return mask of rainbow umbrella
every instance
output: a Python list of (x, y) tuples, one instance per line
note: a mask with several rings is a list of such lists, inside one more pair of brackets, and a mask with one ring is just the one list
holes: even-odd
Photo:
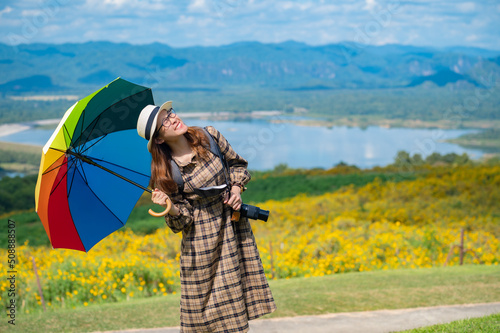
[(35, 192), (36, 210), (44, 226), (53, 248), (62, 248), (73, 249), (87, 252), (98, 242), (124, 225), (137, 201), (149, 183), (151, 157), (147, 149), (147, 142), (138, 135), (136, 129), (137, 119), (143, 107), (149, 104), (154, 104), (151, 89), (134, 84), (119, 78), (103, 88), (77, 102), (67, 111), (53, 134), (44, 147)]

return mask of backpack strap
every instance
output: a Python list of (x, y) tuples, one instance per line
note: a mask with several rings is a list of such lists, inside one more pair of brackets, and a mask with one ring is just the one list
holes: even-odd
[(226, 183), (228, 183), (227, 181), (226, 172), (229, 168), (228, 167), (227, 162), (224, 156), (221, 151), (219, 146), (213, 137), (208, 131), (206, 127), (204, 127), (203, 130), (208, 139), (210, 143), (210, 150), (214, 155), (218, 156), (221, 161), (222, 164), (224, 169), (224, 174), (226, 179)]
[(180, 169), (176, 162), (175, 162), (172, 158), (170, 162), (171, 164), (171, 169), (172, 177), (175, 182), (178, 186), (179, 193), (182, 193), (184, 189), (184, 181), (181, 174)]
[[(221, 151), (219, 146), (213, 137), (208, 131), (206, 127), (202, 128), (202, 129), (210, 143), (210, 151), (215, 155), (219, 157), (223, 166), (223, 170), (226, 184), (229, 184), (226, 172), (229, 169), (225, 158)], [(171, 167), (172, 177), (178, 186), (179, 193), (182, 193), (184, 189), (184, 181), (181, 174), (180, 169), (176, 162), (171, 158)]]

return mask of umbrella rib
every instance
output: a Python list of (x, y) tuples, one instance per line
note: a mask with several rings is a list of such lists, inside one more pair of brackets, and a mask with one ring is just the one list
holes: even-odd
[[(146, 88), (138, 92), (128, 96), (125, 98), (119, 100), (112, 104), (102, 111), (100, 115), (96, 118), (96, 120), (100, 118), (102, 114), (119, 103), (126, 99), (131, 98), (142, 93), (146, 92), (151, 90), (151, 88), (143, 87)], [(95, 121), (94, 128), (91, 130), (93, 131), (98, 121), (93, 120)], [(83, 134), (83, 125), (82, 128), (80, 136)], [(80, 140), (80, 137), (78, 137), (78, 140)], [(85, 110), (82, 112), (85, 113)]]
[(68, 144), (66, 141), (66, 145), (69, 146), (70, 142), (71, 144), (72, 138), (72, 137), (67, 128), (66, 125), (63, 125), (63, 128), (66, 133), (70, 139), (70, 141)]
[[(82, 113), (82, 125), (80, 131), (80, 136), (78, 137), (78, 141), (80, 141), (84, 131), (84, 127), (87, 110), (88, 104), (88, 102)], [(89, 136), (93, 131), (94, 130), (96, 125), (97, 125), (97, 120), (92, 128), (91, 133), (90, 131)], [(101, 116), (99, 114), (99, 117), (97, 119)]]
[(108, 135), (106, 134), (102, 136), (91, 145), (78, 153), (82, 154), (85, 153), (87, 151), (91, 148), (98, 143)]
[[(59, 165), (49, 170), (44, 172), (43, 175), (44, 175), (57, 169), (64, 165), (65, 165), (69, 163), (69, 159), (67, 159), (66, 162), (62, 163)], [(66, 153), (66, 151), (56, 148), (50, 147), (50, 149), (54, 150), (59, 152)], [(57, 161), (57, 160), (53, 162), (55, 163), (50, 164), (52, 165), (51, 166), (55, 164)]]
[[(70, 166), (68, 166), (68, 167), (65, 172), (65, 174), (64, 174), (56, 185), (52, 190), (50, 194), (51, 196), (54, 193), (57, 188), (61, 183), (63, 180), (67, 175), (69, 170), (70, 170)], [(71, 163), (75, 163), (73, 160)], [(68, 164), (69, 165), (69, 161), (67, 162)]]
[[(122, 166), (105, 160), (88, 156), (86, 157), (94, 161), (104, 162), (122, 169), (122, 170), (126, 170), (136, 174), (139, 175), (149, 178), (150, 176), (134, 170)], [(83, 152), (84, 153), (98, 143), (108, 135), (106, 133), (105, 135), (101, 137), (95, 142), (84, 150), (78, 153), (83, 156)]]
[(74, 180), (75, 174), (76, 174), (76, 170), (78, 170), (78, 163), (81, 163), (81, 161), (77, 159), (74, 163), (77, 164), (74, 167), (75, 172), (74, 171), (72, 177), (68, 190), (68, 196), (71, 193), (72, 187)]
[(88, 180), (86, 176), (85, 171), (83, 165), (84, 165), (82, 160), (81, 162), (80, 160), (81, 164), (81, 168), (82, 174), (81, 172), (82, 177), (87, 185), (89, 185)]
[[(93, 159), (86, 156), (81, 155), (70, 150), (66, 152), (71, 155), (75, 156), (82, 161), (97, 167), (126, 181), (150, 193), (153, 191), (144, 186), (119, 174), (114, 171), (107, 168), (95, 162)], [(138, 173), (136, 172), (132, 170), (133, 172)], [(150, 176), (145, 176), (148, 177)]]
[[(88, 102), (86, 106), (82, 111), (82, 124), (80, 129), (80, 133), (77, 139), (78, 142), (80, 142), (84, 131), (84, 127), (85, 121), (86, 112), (88, 104)], [(96, 125), (95, 123), (91, 131), (91, 132), (93, 131)], [(79, 147), (81, 145), (77, 144), (75, 146)]]
[[(104, 207), (123, 225), (121, 226), (125, 225), (120, 218), (113, 213), (108, 207), (95, 193), (90, 187), (88, 187), (89, 189), (99, 202), (101, 202)], [(83, 238), (80, 234), (80, 231), (76, 225), (75, 226), (75, 230), (78, 235), (78, 237), (82, 243), (83, 247), (84, 245), (85, 252), (89, 252), (88, 251), (83, 243)], [(71, 220), (74, 221), (73, 214), (73, 213), (70, 209), (69, 213), (71, 216)], [(81, 172), (77, 169), (75, 169), (75, 174), (74, 172), (75, 175), (77, 171), (79, 173)], [(69, 193), (68, 195), (68, 200), (69, 198)], [(101, 237), (101, 239), (99, 241), (103, 239)]]
[[(62, 163), (51, 169), (44, 172), (43, 171), (43, 175), (44, 175), (55, 170), (68, 163), (67, 161), (63, 163)], [(60, 152), (64, 152), (61, 150), (50, 147), (49, 149), (55, 150)], [(50, 167), (56, 163), (58, 161), (56, 160), (50, 165), (48, 166)]]
[[(86, 111), (86, 107), (82, 112), (82, 124), (80, 129), (80, 133), (76, 140), (78, 143), (82, 140), (82, 136), (84, 131), (84, 127)], [(92, 130), (91, 128), (89, 135), (88, 133), (87, 139), (91, 135), (97, 125), (98, 119), (100, 118), (100, 114), (92, 123), (93, 123)], [(75, 143), (75, 147), (79, 147), (82, 145)]]
[[(89, 185), (88, 187), (89, 191), (94, 195), (97, 200), (102, 203), (102, 204), (116, 219), (122, 223), (122, 225), (125, 225), (125, 223), (109, 208), (101, 199), (93, 190)], [(80, 172), (79, 170), (76, 171), (83, 177)]]
[(56, 166), (53, 168), (44, 172), (43, 175), (47, 174), (69, 163), (68, 161), (67, 161), (63, 163), (57, 166)]
[(151, 88), (147, 88), (145, 89), (140, 91), (134, 94), (130, 95), (125, 98), (119, 100), (105, 109), (101, 114), (108, 110), (109, 109), (113, 107), (117, 104), (121, 102), (126, 99), (128, 99), (132, 97), (140, 94), (148, 90), (151, 90)]
[[(73, 183), (75, 179), (75, 175), (77, 170), (78, 170), (78, 165), (79, 163), (81, 167), (83, 170), (83, 163), (80, 159), (76, 159), (75, 162), (76, 165), (74, 166), (75, 172), (73, 172), (73, 177), (71, 178), (71, 182), (69, 187), (68, 194), (68, 196), (70, 192), (71, 194), (71, 190), (73, 187)], [(85, 183), (88, 187), (89, 183), (87, 181), (87, 179), (84, 179)]]
[[(99, 172), (94, 173), (94, 169), (85, 165), (90, 164), (110, 173), (146, 191), (151, 190), (117, 173), (119, 172), (144, 182), (143, 178), (150, 178), (138, 165), (139, 172), (129, 169), (134, 167), (133, 163), (123, 162), (126, 167), (122, 167), (114, 163), (120, 163), (120, 154), (115, 160), (112, 155), (106, 154), (101, 157), (116, 162), (112, 163), (102, 160), (96, 159), (97, 163), (83, 154), (94, 154), (93, 150), (99, 151), (94, 146), (99, 143), (106, 143), (106, 135), (123, 130), (131, 130), (134, 126), (132, 119), (144, 104), (152, 104), (153, 98), (150, 88), (135, 85), (124, 80), (123, 84), (117, 79), (103, 88), (74, 104), (64, 115), (60, 130), (52, 134), (42, 159), (43, 164), (40, 169), (39, 181), (44, 181), (43, 185), (36, 194), (42, 195), (41, 191), (50, 196), (54, 195), (58, 198), (76, 202), (78, 209), (73, 211), (67, 202), (68, 217), (74, 220), (73, 215), (78, 219), (76, 215), (88, 211), (84, 195), (98, 207), (103, 205), (98, 209), (110, 218), (114, 217), (123, 227), (128, 217), (122, 209), (121, 201), (115, 201), (114, 192), (110, 192), (106, 183), (102, 183), (104, 176)], [(74, 247), (67, 247), (88, 252), (95, 244), (84, 245), (83, 236), (87, 231), (84, 227), (79, 229), (75, 226), (75, 230), (81, 243)], [(46, 203), (55, 207), (59, 204), (49, 199)], [(57, 237), (68, 238), (68, 233), (63, 233)], [(85, 223), (85, 216), (80, 216), (81, 222)], [(49, 178), (40, 179), (42, 175), (48, 175)], [(119, 229), (120, 225), (116, 224), (113, 229)], [(108, 118), (113, 126), (108, 127)], [(107, 169), (104, 165), (116, 170)], [(120, 188), (126, 185), (119, 183)], [(86, 122), (88, 112), (89, 123)], [(75, 185), (75, 193), (71, 190)], [(110, 86), (114, 89), (105, 90)], [(55, 234), (51, 241), (55, 241)], [(116, 85), (111, 85), (116, 81)]]
[(97, 158), (92, 158), (92, 160), (102, 162), (104, 162), (122, 169), (125, 170), (129, 171), (138, 175), (144, 176), (145, 177), (150, 178), (150, 176), (134, 170), (122, 166), (105, 160)]

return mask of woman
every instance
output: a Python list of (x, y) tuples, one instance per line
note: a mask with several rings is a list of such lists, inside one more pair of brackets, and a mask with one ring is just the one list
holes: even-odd
[[(180, 261), (181, 295), (180, 309), (181, 315), (181, 332), (248, 332), (248, 321), (274, 311), (276, 307), (267, 282), (248, 218), (242, 218), (235, 222), (231, 221), (232, 210), (238, 210), (241, 206), (241, 192), (250, 179), (246, 160), (239, 156), (221, 134), (214, 127), (206, 127), (218, 145), (227, 163), (229, 174), (225, 173), (223, 162), (209, 150), (209, 139), (203, 129), (186, 126), (172, 109), (172, 102), (166, 102), (160, 107), (149, 105), (142, 110), (137, 125), (139, 135), (148, 140), (148, 149), (152, 155), (152, 166), (151, 187), (155, 189), (152, 195), (152, 202), (166, 207), (166, 201), (169, 197), (173, 204), (165, 219), (168, 226), (175, 232), (182, 232), (181, 256)], [(221, 193), (204, 195), (202, 189), (226, 184), (226, 179), (230, 185)], [(181, 173), (184, 184), (183, 189), (174, 181), (171, 160), (175, 162)]]

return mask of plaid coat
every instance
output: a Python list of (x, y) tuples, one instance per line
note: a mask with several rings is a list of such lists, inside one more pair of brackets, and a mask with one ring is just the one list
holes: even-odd
[[(179, 208), (181, 213), (174, 217), (167, 214), (166, 223), (175, 232), (182, 232), (182, 238), (180, 264), (181, 292), (180, 312), (181, 332), (247, 332), (249, 328), (248, 321), (273, 312), (276, 308), (264, 271), (251, 227), (247, 218), (242, 218), (236, 222), (231, 221), (232, 209), (223, 203), (223, 194), (205, 198), (194, 193), (192, 189), (225, 184), (224, 170), (220, 159), (209, 151), (210, 161), (205, 161), (193, 156), (192, 161), (186, 164), (177, 163), (185, 183), (183, 193), (176, 193), (170, 196), (173, 203)], [(250, 175), (247, 169), (247, 161), (238, 155), (223, 136), (213, 127), (206, 128), (217, 142), (229, 165), (231, 185), (236, 184), (244, 185), (250, 181)]]

